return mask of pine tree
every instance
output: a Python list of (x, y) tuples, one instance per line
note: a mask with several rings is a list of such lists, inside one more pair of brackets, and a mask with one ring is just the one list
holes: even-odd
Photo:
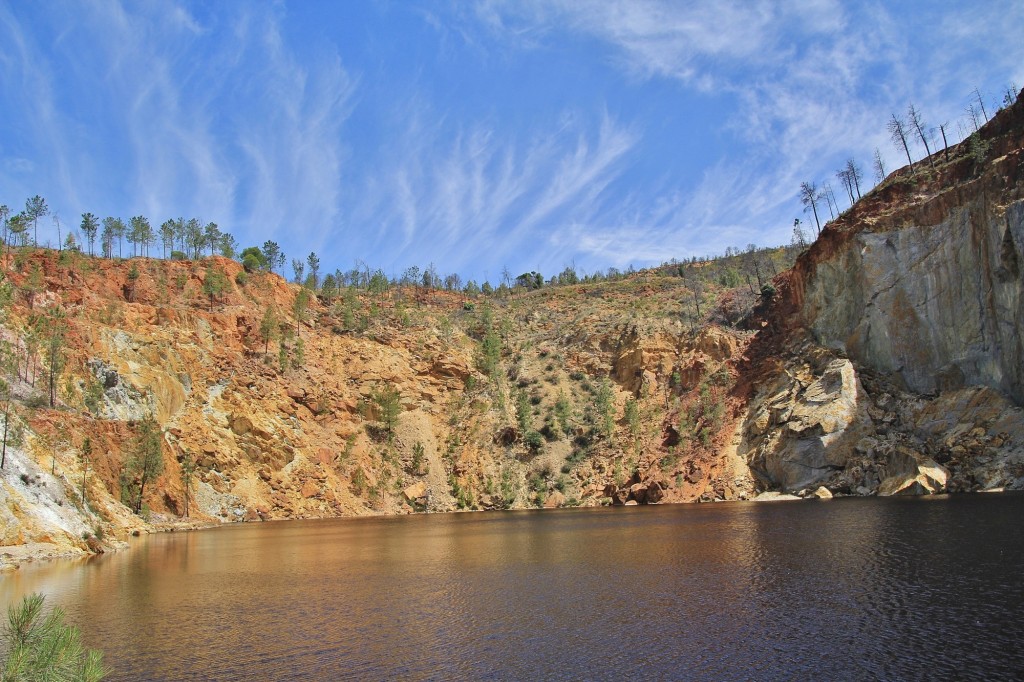
[(45, 199), (38, 195), (36, 195), (26, 200), (25, 215), (32, 221), (34, 230), (33, 243), (38, 246), (38, 219), (49, 214), (49, 208), (46, 203)]
[(0, 680), (13, 682), (20, 680), (73, 680), (87, 682), (102, 680), (106, 673), (102, 663), (102, 653), (95, 650), (85, 650), (82, 645), (78, 628), (64, 624), (64, 612), (59, 608), (54, 608), (47, 617), (43, 615), (44, 596), (40, 594), (33, 594), (24, 598), (20, 604), (8, 607), (8, 623), (3, 632), (5, 641), (0, 649), (6, 652), (6, 658), (0, 667)]
[(93, 256), (93, 246), (99, 227), (99, 220), (93, 213), (82, 213), (82, 218), (80, 226), (81, 231), (85, 237), (89, 248), (89, 254)]
[(122, 501), (126, 504), (130, 504), (136, 515), (141, 513), (146, 485), (161, 475), (164, 469), (164, 464), (161, 445), (162, 437), (160, 429), (155, 420), (150, 417), (143, 420), (139, 425), (137, 434), (129, 445), (127, 461), (122, 472)]
[(210, 311), (212, 312), (216, 299), (220, 297), (226, 290), (228, 285), (226, 275), (218, 268), (208, 266), (204, 275), (203, 288), (203, 292), (209, 297), (210, 305)]
[(279, 333), (279, 323), (276, 311), (273, 306), (268, 306), (265, 310), (259, 329), (260, 338), (265, 342), (265, 350), (264, 352), (265, 358), (269, 351), (269, 344), (272, 340), (276, 339)]

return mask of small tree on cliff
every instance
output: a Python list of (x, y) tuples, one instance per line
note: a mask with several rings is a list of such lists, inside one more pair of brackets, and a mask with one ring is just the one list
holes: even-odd
[(86, 486), (89, 467), (91, 463), (91, 459), (93, 451), (93, 447), (90, 439), (87, 435), (83, 440), (80, 450), (80, 461), (82, 466), (81, 497), (83, 511), (87, 509)]
[(858, 185), (863, 178), (863, 173), (861, 168), (853, 158), (849, 158), (846, 163), (844, 169), (849, 180), (856, 192), (857, 199), (861, 199), (861, 193)]
[(279, 323), (274, 306), (268, 306), (265, 311), (259, 327), (260, 338), (264, 341), (265, 345), (264, 357), (266, 357), (269, 351), (269, 343), (280, 335)]
[(182, 457), (180, 464), (181, 468), (180, 475), (184, 493), (184, 516), (188, 519), (191, 498), (192, 486), (192, 481), (196, 467), (196, 463), (194, 457), (190, 454), (186, 452)]
[(227, 279), (223, 271), (218, 268), (212, 266), (208, 266), (204, 275), (203, 288), (203, 292), (209, 297), (210, 305), (210, 311), (213, 311), (215, 301), (227, 290)]
[(600, 381), (595, 397), (594, 404), (597, 420), (597, 426), (600, 433), (606, 438), (610, 438), (613, 432), (615, 411), (614, 394), (610, 380), (606, 377)]
[(137, 515), (142, 511), (143, 498), (146, 485), (161, 475), (164, 469), (164, 464), (161, 445), (161, 431), (155, 420), (150, 417), (140, 422), (136, 436), (130, 443), (125, 464), (122, 473), (122, 502), (130, 506)]
[(303, 286), (296, 294), (293, 303), (293, 312), (296, 322), (296, 336), (300, 337), (300, 325), (306, 318), (310, 295), (310, 291)]
[(61, 307), (53, 306), (47, 310), (45, 314), (39, 315), (36, 320), (48, 370), (48, 390), (50, 407), (56, 407), (58, 381), (66, 366), (66, 335), (68, 324), (67, 315)]
[(398, 417), (401, 412), (400, 393), (393, 385), (387, 385), (373, 391), (371, 397), (378, 407), (381, 422), (387, 434), (389, 443), (393, 440), (395, 429), (397, 425)]
[(210, 255), (213, 256), (219, 245), (223, 234), (216, 223), (211, 222), (205, 225), (203, 235), (203, 243), (210, 248)]
[(159, 227), (159, 232), (163, 250), (163, 258), (167, 258), (169, 252), (173, 251), (175, 237), (177, 230), (177, 222), (173, 219), (168, 219)]
[(45, 285), (44, 274), (38, 262), (34, 262), (22, 285), (22, 291), (29, 310), (34, 310), (36, 295), (43, 291)]
[(0, 470), (4, 467), (6, 460), (6, 452), (8, 444), (19, 445), (21, 438), (20, 424), (12, 424), (14, 408), (14, 399), (12, 383), (17, 380), (18, 364), (17, 359), (8, 341), (0, 339), (0, 412), (2, 412), (3, 424), (2, 446), (0, 446)]
[(318, 288), (320, 280), (319, 281), (320, 260), (315, 252), (311, 252), (307, 257), (307, 263), (308, 263), (312, 286), (311, 287), (314, 291)]
[(8, 228), (10, 235), (10, 240), (12, 245), (26, 247), (27, 240), (28, 218), (23, 212), (10, 217), (8, 224)]
[(283, 266), (285, 256), (280, 247), (275, 241), (269, 240), (263, 243), (262, 252), (269, 271), (273, 272), (275, 268), (279, 268)]
[(874, 151), (873, 163), (873, 167), (876, 183), (880, 183), (886, 178), (886, 171), (884, 163), (880, 153), (880, 150), (876, 147)]
[[(7, 445), (20, 439), (20, 433), (19, 429), (12, 427), (13, 405), (13, 382), (17, 381), (18, 367), (18, 360), (10, 342), (6, 339), (0, 338), (0, 412), (2, 412), (3, 424), (2, 446), (0, 446), (0, 470), (5, 465)], [(5, 276), (0, 271), (0, 322), (5, 321), (12, 296), (12, 287), (6, 280)]]

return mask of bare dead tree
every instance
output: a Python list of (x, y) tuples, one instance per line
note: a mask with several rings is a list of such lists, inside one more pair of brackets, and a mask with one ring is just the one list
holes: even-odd
[(958, 143), (962, 143), (970, 134), (968, 127), (962, 119), (957, 121)]
[(824, 188), (819, 192), (819, 197), (825, 200), (829, 210), (830, 214), (830, 219), (835, 221), (835, 214), (829, 195), (828, 191)]
[(939, 125), (939, 129), (942, 137), (943, 142), (943, 146), (944, 160), (948, 163), (949, 159), (948, 148), (948, 143), (946, 133), (946, 127), (948, 126), (948, 122)]
[(966, 112), (970, 119), (972, 123), (974, 128), (974, 132), (978, 131), (980, 127), (979, 118), (978, 112), (973, 103), (969, 103)]
[(892, 114), (891, 118), (887, 125), (887, 129), (893, 142), (897, 149), (901, 149), (905, 152), (912, 175), (915, 173), (914, 167), (909, 150), (909, 146), (907, 140), (907, 126), (905, 122), (895, 114)]
[[(747, 267), (751, 268), (757, 280), (757, 290), (760, 291), (764, 285), (764, 280), (761, 271), (757, 246), (751, 242), (746, 248), (745, 259)], [(752, 294), (754, 292), (753, 287), (751, 287)]]
[(863, 174), (861, 169), (852, 157), (847, 160), (845, 169), (856, 191), (858, 200), (862, 197), (859, 188), (859, 183), (863, 178)]
[[(835, 198), (830, 182), (826, 181), (822, 193), (829, 206), (833, 221), (839, 213), (838, 203)], [(835, 212), (833, 214), (833, 207)]]
[(814, 216), (818, 235), (820, 236), (821, 229), (819, 217), (817, 211), (817, 203), (820, 199), (819, 191), (815, 183), (811, 182), (802, 182), (800, 188), (800, 199), (805, 208), (805, 212), (809, 209), (812, 211)]
[(836, 176), (840, 181), (846, 190), (850, 203), (851, 207), (855, 201), (853, 191), (853, 182), (848, 169), (844, 167), (836, 172)]
[(931, 164), (934, 165), (934, 161), (931, 158), (931, 154), (930, 147), (928, 143), (927, 127), (920, 113), (911, 102), (908, 109), (908, 122), (917, 134), (919, 140), (925, 148), (926, 152), (926, 156)]
[(884, 163), (880, 153), (880, 150), (876, 147), (874, 151), (873, 164), (873, 169), (876, 181), (876, 183), (880, 183), (886, 178), (886, 173)]
[(989, 118), (985, 109), (983, 99), (978, 88), (976, 87), (973, 92), (973, 94), (986, 123), (989, 119)]

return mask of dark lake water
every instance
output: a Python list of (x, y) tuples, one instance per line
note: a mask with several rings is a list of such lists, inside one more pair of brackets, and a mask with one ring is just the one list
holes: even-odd
[(947, 498), (855, 499), (445, 515), (245, 525), (145, 538), (127, 551), (83, 562), (28, 567), (0, 578), (0, 604), (10, 603), (28, 591), (42, 591), (80, 626), (88, 646), (102, 648), (113, 679), (220, 680), (323, 679), (390, 680), (507, 680), (1018, 679), (1024, 676), (1024, 495), (978, 495)]

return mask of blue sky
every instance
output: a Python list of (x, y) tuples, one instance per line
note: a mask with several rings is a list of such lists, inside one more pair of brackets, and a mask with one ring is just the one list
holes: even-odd
[(395, 276), (411, 264), (498, 283), (502, 269), (555, 274), (571, 263), (581, 272), (646, 265), (724, 251), (726, 247), (788, 243), (794, 217), (805, 218), (796, 193), (802, 180), (831, 181), (838, 197), (842, 191), (833, 173), (852, 155), (869, 175), (872, 152), (879, 147), (891, 171), (900, 161), (884, 130), (889, 114), (914, 102), (931, 125), (947, 122), (957, 132), (973, 89), (978, 86), (990, 110), (1011, 81), (1024, 86), (1024, 4), (1017, 0), (974, 2), (661, 2), (653, 0), (241, 2), (0, 1), (0, 201), (19, 211), (28, 195), (42, 194), (65, 226), (78, 224), (83, 211), (125, 217), (144, 214), (156, 225), (171, 217), (199, 217), (233, 233), (243, 247), (274, 239), (291, 258), (317, 251), (325, 269), (351, 269), (357, 259)]

